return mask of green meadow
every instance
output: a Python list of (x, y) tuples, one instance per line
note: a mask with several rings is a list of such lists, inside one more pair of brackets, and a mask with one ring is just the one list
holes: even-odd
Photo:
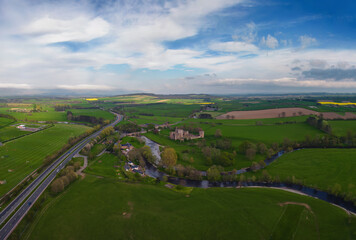
[(90, 162), (89, 166), (85, 169), (85, 173), (107, 177), (115, 177), (117, 174), (114, 166), (120, 165), (119, 164), (119, 160), (115, 155), (107, 153), (105, 153), (100, 156), (95, 158), (94, 160)]
[(6, 141), (20, 136), (26, 135), (30, 133), (32, 133), (27, 131), (22, 131), (14, 126), (6, 126), (8, 127), (0, 128), (0, 142)]
[(4, 127), (12, 123), (13, 122), (14, 122), (12, 119), (0, 117), (0, 128)]
[(160, 185), (134, 184), (121, 183), (109, 178), (99, 178), (89, 175), (73, 184), (64, 192), (48, 202), (37, 215), (31, 226), (20, 225), (18, 232), (26, 230), (23, 234), (22, 239), (192, 239), (330, 239), (354, 239), (356, 235), (356, 218), (348, 215), (344, 210), (320, 200), (292, 193), (274, 189), (248, 188), (236, 189), (212, 188), (208, 189), (195, 189), (188, 195), (170, 190)]
[(328, 122), (332, 128), (332, 132), (337, 136), (346, 136), (350, 131), (354, 136), (356, 133), (356, 121), (354, 120), (331, 120), (333, 121), (328, 121)]
[[(288, 153), (287, 153), (265, 168), (271, 176), (279, 176), (280, 180), (284, 181), (289, 178), (290, 179), (294, 176), (297, 180), (302, 180), (304, 184), (324, 190), (332, 189), (336, 184), (340, 185), (340, 192), (349, 192), (356, 198), (356, 149), (303, 149)], [(255, 175), (260, 176), (262, 171), (254, 173), (249, 173), (248, 176)]]
[(66, 144), (69, 138), (80, 135), (90, 128), (80, 125), (73, 125), (59, 124), (50, 128), (9, 142), (0, 147), (0, 181), (6, 180), (6, 184), (0, 185), (0, 197), (11, 189), (29, 174), (40, 166), (46, 156), (51, 154), (58, 150)]

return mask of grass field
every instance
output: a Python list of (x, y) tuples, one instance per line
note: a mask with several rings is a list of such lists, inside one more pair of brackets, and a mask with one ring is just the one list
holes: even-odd
[(140, 148), (144, 146), (145, 145), (143, 141), (141, 142), (135, 137), (131, 137), (127, 136), (123, 138), (122, 137), (120, 144), (124, 144), (129, 143), (132, 145), (136, 148)]
[(44, 158), (48, 155), (58, 150), (67, 143), (67, 140), (72, 136), (77, 136), (89, 129), (88, 127), (79, 125), (62, 125), (58, 124), (53, 127), (15, 140), (7, 143), (3, 146), (0, 147), (0, 180), (6, 180), (6, 184), (0, 185), (0, 196), (1, 196), (11, 189), (25, 177), (41, 165)]
[(119, 165), (118, 162), (119, 160), (115, 155), (107, 153), (104, 153), (89, 164), (89, 166), (85, 169), (85, 173), (107, 177), (115, 177), (117, 174), (115, 170), (114, 166)]
[[(37, 218), (26, 234), (29, 239), (282, 239), (308, 239), (354, 239), (356, 235), (356, 219), (347, 215), (343, 210), (320, 200), (274, 189), (260, 189), (256, 188), (230, 189), (215, 188), (207, 189), (194, 189), (188, 198), (185, 194), (178, 193), (161, 186), (120, 183), (112, 179), (105, 178), (101, 179), (87, 175), (84, 180), (76, 182), (66, 191), (51, 202), (42, 212), (38, 214), (42, 218)], [(305, 203), (307, 207), (296, 205)], [(288, 206), (287, 202), (296, 203)]]
[(349, 130), (350, 131), (351, 131), (354, 136), (356, 133), (356, 121), (350, 120), (332, 120), (334, 121), (329, 121), (327, 122), (331, 125), (333, 134), (334, 134), (337, 136), (346, 136)]
[(0, 117), (0, 128), (1, 128), (8, 125), (12, 123), (14, 121), (12, 119)]
[[(326, 190), (331, 187), (336, 183), (341, 185), (341, 192), (350, 192), (354, 196), (356, 196), (356, 149), (304, 149), (285, 154), (266, 168), (267, 171), (273, 176), (279, 176), (282, 181), (293, 176), (298, 179), (303, 180), (306, 185), (316, 187), (323, 190)], [(252, 174), (258, 176), (262, 172), (259, 172)]]
[(54, 111), (54, 108), (48, 107), (43, 108), (47, 111), (41, 112), (26, 113), (16, 112), (9, 112), (7, 111), (11, 108), (0, 108), (0, 113), (2, 113), (10, 115), (16, 118), (17, 120), (22, 121), (28, 120), (43, 121), (66, 121), (66, 113), (64, 112), (58, 112)]
[(25, 135), (31, 133), (31, 132), (26, 131), (22, 131), (14, 126), (6, 126), (8, 127), (0, 128), (0, 142), (1, 142), (17, 137)]

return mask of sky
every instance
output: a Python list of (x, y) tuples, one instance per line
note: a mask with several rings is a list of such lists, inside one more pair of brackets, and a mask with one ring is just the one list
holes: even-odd
[(134, 92), (145, 92), (165, 94), (192, 93), (227, 94), (333, 92), (356, 92), (356, 1), (348, 0), (337, 1), (321, 0), (263, 0), (174, 0), (170, 1), (132, 0), (121, 1), (107, 0), (0, 0), (0, 95), (13, 95), (67, 92), (87, 92), (105, 94), (114, 94)]

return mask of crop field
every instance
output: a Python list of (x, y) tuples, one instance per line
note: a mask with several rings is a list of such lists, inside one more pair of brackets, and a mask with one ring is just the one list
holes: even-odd
[(79, 125), (62, 125), (58, 124), (53, 127), (9, 142), (0, 147), (0, 171), (1, 181), (7, 180), (5, 184), (0, 185), (0, 196), (1, 196), (11, 189), (25, 177), (41, 165), (45, 157), (58, 150), (67, 143), (67, 140), (72, 136), (77, 136), (89, 129), (88, 127)]
[(251, 111), (234, 111), (221, 115), (216, 118), (221, 119), (229, 119), (229, 117), (237, 119), (259, 119), (268, 118), (289, 117), (297, 117), (295, 116), (318, 114), (317, 112), (302, 108), (279, 108), (275, 109), (255, 110), (254, 111), (250, 110)]
[(69, 189), (54, 199), (38, 214), (41, 218), (37, 218), (25, 234), (24, 238), (33, 239), (273, 239), (278, 239), (282, 236), (286, 239), (348, 239), (355, 239), (356, 219), (347, 215), (343, 210), (320, 200), (275, 189), (246, 188), (240, 189), (224, 189), (220, 188), (202, 189), (194, 189), (190, 195), (175, 192), (162, 186), (121, 183), (109, 178), (100, 179), (93, 176), (86, 176), (86, 178), (73, 184)]
[[(303, 180), (305, 185), (316, 187), (323, 190), (327, 190), (333, 187), (338, 183), (341, 187), (341, 192), (350, 192), (355, 198), (356, 196), (356, 149), (303, 149), (286, 154), (265, 168), (271, 176), (279, 176), (282, 181), (293, 176), (299, 180)], [(262, 173), (260, 172), (252, 173), (257, 176)]]
[(332, 133), (338, 136), (346, 136), (349, 131), (354, 135), (356, 134), (356, 121), (354, 120), (347, 120), (349, 121), (341, 120), (335, 120), (331, 121), (328, 121), (329, 124), (332, 128)]

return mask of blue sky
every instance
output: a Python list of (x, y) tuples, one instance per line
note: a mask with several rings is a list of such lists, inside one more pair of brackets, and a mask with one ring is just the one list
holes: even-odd
[(341, 92), (356, 92), (356, 3), (352, 1), (293, 1), (273, 0), (261, 1), (239, 0), (117, 1), (99, 1), (73, 0), (69, 1), (1, 0), (0, 5), (0, 93), (36, 93), (47, 90), (94, 91), (110, 94), (125, 92), (185, 93), (235, 94), (254, 93)]

